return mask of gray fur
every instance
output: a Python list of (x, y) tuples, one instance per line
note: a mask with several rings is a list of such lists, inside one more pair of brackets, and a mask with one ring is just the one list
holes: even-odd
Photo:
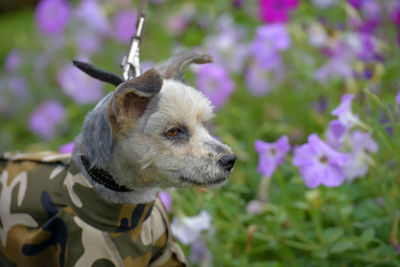
[[(219, 160), (223, 157), (232, 153), (230, 148), (210, 135), (204, 125), (213, 115), (211, 103), (201, 92), (180, 82), (166, 79), (162, 84), (161, 91), (141, 96), (147, 98), (144, 111), (139, 113), (134, 112), (132, 118), (124, 117), (133, 122), (113, 136), (114, 130), (121, 124), (109, 121), (110, 115), (106, 112), (115, 112), (111, 109), (107, 110), (108, 103), (127, 103), (123, 101), (115, 101), (115, 98), (121, 96), (119, 92), (124, 86), (120, 85), (116, 92), (109, 94), (100, 101), (93, 111), (89, 112), (85, 119), (81, 134), (76, 140), (76, 145), (73, 157), (82, 172), (105, 200), (117, 203), (141, 203), (154, 200), (161, 188), (174, 187), (203, 186), (214, 187), (226, 184), (230, 171), (221, 166)], [(111, 190), (95, 182), (86, 171), (81, 162), (80, 155), (84, 155), (88, 158), (92, 165), (103, 169), (112, 175), (117, 184), (122, 185), (132, 190), (131, 192), (119, 192)], [(195, 61), (192, 54), (184, 56), (185, 60), (173, 60), (173, 68), (168, 71), (173, 79), (181, 76), (183, 70), (177, 62), (188, 64)], [(168, 130), (183, 125), (186, 129), (183, 137), (188, 139), (178, 145), (175, 139), (167, 136)], [(154, 84), (150, 79), (140, 79), (145, 83)], [(176, 74), (172, 71), (176, 67)]]
[(85, 118), (81, 133), (75, 141), (75, 148), (76, 152), (83, 150), (88, 158), (92, 166), (104, 167), (110, 159), (112, 155), (113, 144), (110, 124), (108, 118), (106, 110), (107, 104), (113, 93), (110, 93), (101, 100), (94, 110), (90, 111)]
[(181, 51), (183, 52), (178, 53), (172, 57), (165, 63), (161, 67), (157, 68), (161, 75), (165, 79), (173, 79), (179, 81), (184, 81), (184, 74), (188, 66), (193, 63), (200, 64), (209, 63), (213, 61), (212, 56), (205, 54), (198, 54), (191, 52), (185, 51)]

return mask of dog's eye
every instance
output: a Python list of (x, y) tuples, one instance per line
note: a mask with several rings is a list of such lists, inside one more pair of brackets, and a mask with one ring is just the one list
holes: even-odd
[(178, 126), (171, 128), (163, 133), (164, 138), (177, 144), (185, 143), (185, 141), (188, 141), (190, 137), (190, 135), (186, 128), (182, 126)]
[(173, 137), (177, 136), (181, 130), (178, 128), (175, 128), (168, 130), (167, 133), (168, 136)]

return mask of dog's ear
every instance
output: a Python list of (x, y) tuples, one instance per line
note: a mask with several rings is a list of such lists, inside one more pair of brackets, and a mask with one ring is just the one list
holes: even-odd
[(155, 69), (151, 69), (138, 77), (124, 82), (117, 87), (107, 106), (107, 112), (112, 128), (113, 134), (118, 135), (125, 132), (130, 129), (132, 129), (137, 121), (143, 114), (146, 109), (148, 104), (153, 96), (159, 93), (162, 87), (163, 81), (159, 73)]
[(89, 63), (74, 60), (73, 63), (75, 67), (76, 67), (90, 76), (101, 81), (109, 83), (113, 85), (117, 86), (123, 82), (124, 80), (116, 74), (102, 70)]
[(166, 79), (183, 80), (184, 73), (189, 65), (193, 63), (200, 64), (209, 63), (213, 61), (212, 57), (207, 54), (197, 54), (193, 52), (184, 51), (177, 54), (172, 57), (158, 69), (162, 77), (162, 78)]

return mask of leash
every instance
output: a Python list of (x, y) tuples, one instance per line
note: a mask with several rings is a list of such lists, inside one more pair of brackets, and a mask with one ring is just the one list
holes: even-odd
[(126, 80), (130, 80), (137, 77), (141, 75), (140, 60), (140, 46), (141, 36), (145, 20), (148, 3), (149, 0), (139, 0), (138, 9), (139, 18), (136, 24), (136, 32), (131, 39), (130, 49), (128, 55), (129, 56), (124, 56), (122, 61), (121, 66), (123, 70), (123, 78), (119, 77), (119, 75), (102, 70), (97, 68), (91, 64), (86, 62), (77, 61), (73, 61), (73, 64), (78, 68), (90, 76), (94, 78), (117, 86)]
[[(148, 0), (139, 0), (138, 10), (139, 14), (139, 18), (136, 25), (136, 33), (131, 39), (130, 49), (128, 55), (123, 58), (121, 65), (123, 72), (123, 76), (124, 80), (117, 75), (97, 68), (89, 63), (77, 61), (73, 61), (73, 64), (81, 70), (94, 78), (117, 86), (124, 81), (133, 79), (141, 75), (140, 62), (140, 52), (139, 48), (141, 39), (142, 32), (146, 15), (146, 11), (148, 3)], [(110, 189), (121, 192), (128, 192), (133, 191), (126, 187), (118, 185), (113, 178), (112, 175), (105, 171), (96, 167), (90, 167), (89, 161), (85, 156), (81, 156), (81, 160), (86, 170), (93, 179), (100, 184), (101, 184)]]
[(141, 36), (143, 28), (146, 15), (146, 12), (148, 4), (148, 0), (139, 0), (138, 10), (139, 12), (139, 18), (136, 25), (136, 34), (132, 37), (131, 42), (130, 49), (128, 55), (124, 57), (122, 61), (121, 66), (123, 70), (123, 76), (125, 80), (130, 80), (141, 75), (140, 62), (140, 51), (139, 47), (140, 47)]

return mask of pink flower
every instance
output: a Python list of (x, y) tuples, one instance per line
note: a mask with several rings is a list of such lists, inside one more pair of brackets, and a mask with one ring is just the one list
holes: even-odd
[(257, 169), (263, 176), (270, 179), (272, 175), (275, 171), (277, 167), (283, 163), (286, 156), (290, 149), (290, 145), (288, 141), (288, 137), (284, 135), (280, 138), (274, 143), (269, 143), (258, 140), (255, 143), (255, 149), (259, 155), (259, 160)]
[(298, 0), (260, 0), (259, 3), (261, 20), (268, 23), (283, 22), (287, 22), (289, 19), (289, 14), (290, 10), (297, 8), (298, 4)]

